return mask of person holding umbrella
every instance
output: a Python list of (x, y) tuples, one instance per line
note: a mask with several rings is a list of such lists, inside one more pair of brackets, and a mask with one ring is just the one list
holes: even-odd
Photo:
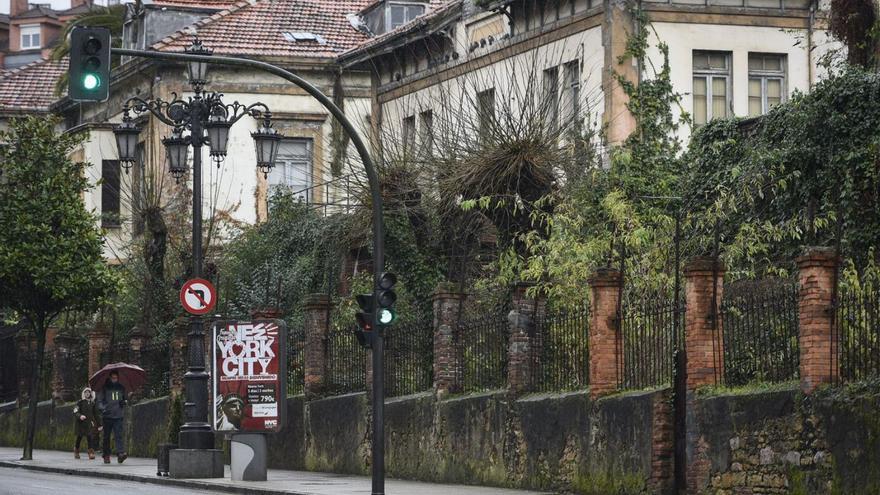
[(105, 366), (91, 377), (89, 382), (92, 387), (99, 395), (98, 405), (102, 412), (103, 428), (103, 459), (105, 464), (110, 464), (110, 436), (113, 435), (119, 464), (127, 458), (127, 454), (125, 450), (123, 422), (124, 418), (124, 408), (127, 402), (126, 395), (127, 391), (136, 390), (146, 382), (146, 374), (144, 370), (137, 366), (124, 363), (115, 363)]
[(126, 458), (123, 423), (124, 419), (124, 408), (126, 404), (126, 389), (119, 381), (119, 374), (118, 370), (112, 370), (102, 390), (99, 405), (102, 411), (104, 430), (102, 447), (104, 464), (110, 464), (110, 435), (114, 435), (114, 444), (117, 454), (118, 463), (122, 463)]

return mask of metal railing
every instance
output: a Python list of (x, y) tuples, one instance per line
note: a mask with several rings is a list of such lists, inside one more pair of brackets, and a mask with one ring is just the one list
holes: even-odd
[(590, 313), (588, 307), (564, 310), (557, 313), (536, 318), (535, 329), (536, 349), (540, 349), (540, 355), (533, 356), (533, 367), (532, 386), (535, 391), (563, 391), (584, 389), (589, 385), (589, 327)]
[(623, 363), (618, 363), (622, 370), (619, 388), (626, 390), (641, 389), (669, 385), (673, 381), (675, 351), (683, 348), (683, 332), (684, 302), (676, 303), (673, 297), (660, 294), (644, 294), (625, 305), (620, 324), (620, 342)]
[(780, 279), (738, 281), (725, 285), (721, 309), (724, 350), (724, 383), (730, 386), (739, 386), (754, 382), (781, 382), (797, 379), (799, 366), (799, 336), (798, 287), (796, 281)]
[(832, 366), (839, 365), (839, 379), (843, 381), (861, 380), (873, 376), (880, 375), (880, 289), (871, 291), (843, 290), (838, 297), (835, 306), (835, 332), (838, 339), (837, 349), (831, 348), (837, 356), (836, 360), (832, 359)]
[(475, 392), (505, 387), (507, 376), (509, 323), (506, 312), (471, 319), (458, 324), (455, 336), (455, 348), (461, 364), (460, 371), (457, 375), (458, 382), (456, 388), (464, 392)]
[(330, 332), (327, 338), (327, 357), (328, 361), (327, 392), (331, 394), (341, 394), (364, 391), (366, 387), (366, 373), (367, 351), (359, 345), (351, 329), (341, 330), (336, 329)]
[(392, 397), (412, 394), (430, 389), (433, 385), (433, 324), (431, 319), (425, 318), (410, 323), (393, 325), (387, 330), (385, 340), (385, 387), (386, 397)]
[(287, 395), (299, 395), (304, 393), (304, 382), (305, 378), (304, 367), (304, 358), (305, 332), (303, 327), (294, 327), (289, 330), (287, 344), (287, 361), (288, 365), (287, 374)]

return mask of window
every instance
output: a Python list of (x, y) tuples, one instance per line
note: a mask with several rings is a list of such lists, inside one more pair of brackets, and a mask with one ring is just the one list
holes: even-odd
[(412, 153), (415, 150), (416, 126), (415, 116), (410, 116), (403, 119), (403, 129), (402, 127), (403, 136), (404, 154)]
[(726, 52), (717, 52), (695, 51), (693, 55), (693, 115), (694, 123), (698, 125), (704, 124), (715, 118), (724, 118), (729, 115), (730, 107), (730, 54)]
[(424, 5), (418, 5), (396, 4), (392, 3), (389, 7), (388, 14), (388, 32), (408, 23), (424, 13)]
[(786, 56), (778, 54), (761, 54), (749, 53), (749, 116), (757, 116), (767, 113), (771, 108), (785, 100), (785, 84)]
[(490, 134), (495, 116), (495, 90), (493, 88), (481, 92), (477, 94), (477, 115), (479, 128), (478, 130), (481, 139), (486, 139)]
[(564, 90), (566, 114), (566, 122), (570, 123), (575, 119), (579, 118), (580, 112), (580, 89), (581, 85), (580, 80), (581, 75), (579, 61), (572, 61), (564, 65)]
[(558, 76), (558, 68), (554, 67), (549, 69), (544, 70), (543, 77), (544, 109), (548, 123), (547, 128), (551, 133), (557, 131), (559, 120), (559, 99)]
[(420, 114), (421, 126), (421, 141), (424, 152), (428, 156), (433, 156), (434, 141), (433, 130), (433, 112), (429, 110), (428, 111), (424, 111)]
[(273, 191), (279, 188), (286, 188), (302, 201), (309, 202), (311, 198), (312, 176), (312, 153), (313, 147), (311, 139), (297, 138), (283, 139), (279, 147), (276, 164), (271, 171), (268, 178), (270, 196)]
[(101, 206), (101, 213), (102, 227), (107, 228), (116, 228), (121, 225), (120, 212), (120, 165), (118, 160), (104, 160), (102, 163)]
[(30, 49), (37, 49), (41, 47), (40, 29), (40, 25), (23, 25), (20, 27), (21, 33), (21, 50)]

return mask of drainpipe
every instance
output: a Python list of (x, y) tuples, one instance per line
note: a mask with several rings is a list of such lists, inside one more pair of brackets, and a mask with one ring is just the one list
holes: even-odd
[(813, 52), (813, 35), (817, 1), (815, 0), (810, 4), (809, 17), (807, 29), (807, 66), (808, 82), (807, 93), (811, 92), (814, 80), (813, 59), (812, 50)]

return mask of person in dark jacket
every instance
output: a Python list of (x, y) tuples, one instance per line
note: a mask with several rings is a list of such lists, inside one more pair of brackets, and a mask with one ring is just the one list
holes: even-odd
[(93, 391), (87, 387), (82, 391), (81, 400), (76, 403), (73, 411), (76, 421), (76, 426), (75, 459), (80, 459), (80, 448), (83, 437), (87, 439), (88, 457), (92, 461), (95, 457), (95, 450), (97, 447), (99, 431), (102, 429), (101, 415), (96, 403)]
[(122, 463), (127, 457), (125, 450), (123, 426), (124, 414), (124, 408), (126, 404), (126, 392), (124, 387), (118, 380), (118, 373), (114, 371), (110, 373), (110, 378), (103, 388), (99, 405), (102, 411), (103, 433), (103, 441), (102, 450), (104, 463), (109, 465), (111, 456), (110, 441), (110, 436), (114, 435), (114, 445), (116, 450), (118, 463)]

